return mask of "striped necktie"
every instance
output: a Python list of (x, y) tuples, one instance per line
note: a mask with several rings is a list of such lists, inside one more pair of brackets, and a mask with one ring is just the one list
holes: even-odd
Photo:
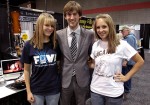
[(77, 40), (75, 34), (75, 32), (73, 32), (71, 33), (72, 37), (71, 48), (70, 46), (71, 54), (74, 61), (75, 59), (75, 58), (77, 51)]

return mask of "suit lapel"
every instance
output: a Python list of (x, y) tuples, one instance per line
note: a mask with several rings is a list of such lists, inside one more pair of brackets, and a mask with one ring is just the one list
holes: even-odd
[(80, 54), (81, 50), (82, 50), (83, 46), (86, 36), (86, 35), (84, 31), (86, 30), (81, 27), (80, 37), (78, 47), (77, 54), (75, 60), (77, 59)]
[(65, 28), (63, 32), (63, 37), (64, 35), (63, 39), (64, 37), (64, 43), (66, 47), (65, 48), (66, 51), (70, 53), (66, 53), (69, 55), (65, 57), (70, 57), (67, 59), (73, 60), (71, 54), (68, 42), (67, 32), (67, 28)]

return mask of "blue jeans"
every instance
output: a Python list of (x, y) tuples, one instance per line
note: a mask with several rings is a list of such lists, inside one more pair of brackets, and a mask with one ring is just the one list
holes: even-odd
[[(129, 81), (124, 82), (124, 91), (125, 93), (129, 93), (131, 89), (131, 79), (127, 80)], [(123, 65), (122, 70), (122, 74), (125, 75), (131, 70), (133, 66), (131, 65), (127, 65), (125, 68)]]
[(35, 102), (30, 105), (44, 105), (44, 101), (46, 101), (46, 105), (58, 105), (59, 100), (60, 96), (60, 93), (52, 95), (50, 95), (42, 96), (44, 95), (34, 95), (35, 101)]
[(123, 95), (122, 95), (118, 97), (109, 97), (105, 96), (92, 92), (91, 93), (91, 101), (92, 105), (121, 105), (123, 101)]

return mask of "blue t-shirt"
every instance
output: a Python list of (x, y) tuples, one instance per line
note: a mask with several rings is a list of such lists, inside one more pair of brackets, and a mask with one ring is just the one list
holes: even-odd
[(56, 61), (58, 56), (57, 56), (60, 52), (59, 47), (57, 47), (54, 51), (53, 46), (50, 42), (48, 43), (44, 43), (44, 48), (41, 50), (38, 49), (33, 47), (34, 46), (29, 43), (31, 42), (26, 42), (26, 43), (22, 52), (21, 60), (23, 63), (32, 64), (32, 68), (30, 80), (30, 84), (32, 93), (37, 95), (41, 95), (56, 94), (59, 92), (60, 92), (60, 75), (58, 73), (57, 67), (57, 63)]

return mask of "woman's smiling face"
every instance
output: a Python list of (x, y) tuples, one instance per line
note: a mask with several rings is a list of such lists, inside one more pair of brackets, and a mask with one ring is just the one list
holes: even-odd
[(105, 21), (101, 18), (100, 18), (96, 20), (96, 31), (99, 36), (103, 41), (107, 41), (108, 39), (107, 40), (109, 32), (109, 28)]

